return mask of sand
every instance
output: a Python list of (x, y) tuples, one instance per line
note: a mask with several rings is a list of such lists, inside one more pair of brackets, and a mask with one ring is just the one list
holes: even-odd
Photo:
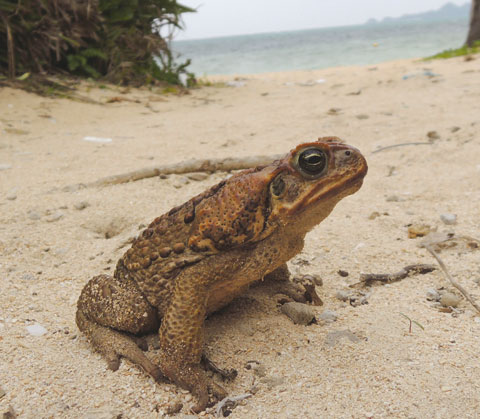
[[(182, 174), (102, 188), (65, 187), (152, 165), (179, 162), (190, 158), (229, 157), (287, 152), (297, 144), (320, 136), (335, 135), (361, 149), (371, 167), (361, 190), (340, 203), (330, 217), (308, 235), (304, 251), (289, 264), (294, 273), (312, 273), (323, 277), (324, 287), (317, 287), (325, 306), (313, 308), (318, 316), (327, 308), (338, 315), (336, 322), (297, 326), (281, 313), (269, 285), (254, 286), (247, 294), (207, 320), (207, 352), (219, 365), (238, 369), (237, 380), (223, 385), (232, 396), (255, 390), (255, 394), (232, 411), (230, 418), (336, 417), (341, 418), (427, 418), (478, 417), (480, 410), (480, 316), (464, 298), (453, 313), (441, 312), (436, 302), (426, 300), (428, 290), (442, 288), (459, 295), (439, 270), (368, 290), (368, 304), (355, 307), (336, 298), (336, 292), (358, 281), (360, 273), (394, 272), (411, 263), (436, 263), (429, 253), (417, 245), (422, 239), (408, 239), (409, 224), (428, 224), (432, 229), (480, 238), (480, 57), (470, 62), (459, 59), (432, 62), (400, 61), (365, 67), (352, 67), (310, 71), (213, 78), (215, 82), (235, 82), (236, 87), (219, 84), (197, 89), (186, 95), (162, 95), (146, 90), (101, 89), (83, 84), (79, 93), (103, 103), (116, 96), (126, 100), (102, 105), (41, 97), (11, 88), (0, 88), (0, 413), (12, 408), (20, 417), (31, 418), (150, 418), (161, 417), (177, 400), (185, 404), (178, 417), (189, 414), (192, 397), (172, 384), (158, 384), (126, 361), (116, 373), (107, 370), (105, 362), (76, 328), (74, 316), (78, 295), (89, 278), (98, 273), (112, 273), (117, 260), (127, 248), (126, 242), (150, 221), (225, 177), (225, 173), (214, 173), (199, 181)], [(480, 251), (461, 243), (440, 252), (452, 275), (480, 301)], [(458, 223), (445, 226), (439, 215), (456, 214)], [(46, 330), (42, 336), (33, 336), (26, 327), (38, 324)], [(375, 153), (378, 148), (408, 142), (425, 143), (388, 149)], [(88, 136), (112, 139), (107, 144), (83, 141)], [(263, 367), (256, 370), (245, 366), (254, 359)], [(424, 326), (411, 325), (404, 315)], [(348, 277), (339, 276), (338, 270), (348, 271)]]

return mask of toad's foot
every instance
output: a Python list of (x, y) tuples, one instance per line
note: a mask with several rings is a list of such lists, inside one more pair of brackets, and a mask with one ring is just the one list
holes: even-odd
[(227, 392), (219, 385), (206, 375), (205, 371), (200, 364), (188, 365), (184, 365), (180, 368), (177, 361), (176, 363), (166, 359), (161, 353), (159, 362), (162, 372), (173, 382), (181, 387), (190, 391), (197, 400), (197, 402), (191, 409), (193, 412), (198, 413), (206, 409), (209, 404), (210, 398), (210, 393), (213, 397), (213, 404), (227, 396)]
[(291, 274), (286, 264), (284, 264), (264, 277), (266, 282), (268, 280), (275, 292), (286, 295), (291, 300), (302, 303), (311, 303), (318, 306), (323, 305), (322, 301), (315, 290), (315, 285), (319, 285), (318, 279), (312, 275), (305, 275), (294, 277), (292, 282), (290, 279)]
[(322, 283), (321, 279), (313, 275), (306, 274), (308, 275), (302, 275), (294, 277), (293, 282), (298, 286), (303, 287), (304, 291), (303, 296), (307, 302), (311, 303), (314, 305), (319, 306), (323, 305), (323, 301), (321, 299), (317, 294), (315, 286), (317, 285), (321, 285)]
[[(233, 369), (227, 369), (221, 368), (217, 365), (204, 353), (203, 353), (201, 357), (201, 363), (206, 370), (209, 370), (221, 376), (223, 380), (231, 380), (235, 379), (238, 374), (237, 370)], [(137, 345), (144, 350), (144, 346), (141, 346), (142, 342), (147, 348), (149, 345), (154, 349), (160, 349), (160, 339), (158, 334), (151, 334), (140, 340), (140, 342), (137, 341)]]
[(238, 374), (237, 370), (233, 369), (223, 369), (219, 367), (209, 358), (203, 353), (201, 361), (205, 368), (213, 372), (218, 374), (225, 380), (232, 380), (236, 378)]

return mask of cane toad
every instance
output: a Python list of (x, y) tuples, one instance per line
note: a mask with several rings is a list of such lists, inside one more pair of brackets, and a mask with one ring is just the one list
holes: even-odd
[[(117, 370), (121, 356), (140, 366), (157, 380), (166, 377), (178, 385), (191, 391), (198, 401), (193, 410), (199, 412), (207, 406), (210, 391), (218, 398), (225, 395), (223, 389), (208, 378), (200, 363), (203, 352), (204, 322), (206, 315), (224, 306), (245, 291), (252, 282), (286, 269), (286, 262), (302, 250), (306, 233), (328, 216), (338, 202), (359, 189), (367, 172), (366, 160), (358, 150), (343, 143), (337, 137), (328, 137), (299, 145), (283, 158), (265, 166), (241, 171), (154, 220), (141, 234), (118, 262), (113, 276), (99, 275), (90, 280), (81, 292), (76, 317), (77, 325), (107, 360), (110, 369)], [(142, 351), (135, 336), (158, 331), (160, 340), (160, 357), (155, 364)]]

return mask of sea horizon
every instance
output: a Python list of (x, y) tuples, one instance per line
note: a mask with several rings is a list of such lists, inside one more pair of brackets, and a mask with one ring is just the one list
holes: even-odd
[(180, 61), (191, 60), (191, 65), (187, 68), (198, 76), (215, 75), (250, 74), (302, 70), (311, 70), (342, 66), (369, 65), (402, 59), (426, 57), (445, 50), (459, 47), (464, 44), (468, 30), (468, 19), (455, 18), (429, 22), (421, 21), (368, 23), (353, 25), (250, 34), (172, 41), (172, 49)]

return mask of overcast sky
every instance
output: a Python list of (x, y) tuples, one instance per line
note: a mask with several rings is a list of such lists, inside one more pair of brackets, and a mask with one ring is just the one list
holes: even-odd
[[(380, 19), (387, 16), (397, 17), (404, 14), (415, 13), (440, 8), (447, 0), (295, 0), (180, 0), (179, 3), (198, 9), (197, 13), (185, 14), (184, 21), (187, 29), (177, 34), (176, 39), (191, 39), (253, 33), (282, 31), (333, 26), (360, 24), (371, 18)], [(449, 0), (458, 5), (465, 4), (468, 0)]]

